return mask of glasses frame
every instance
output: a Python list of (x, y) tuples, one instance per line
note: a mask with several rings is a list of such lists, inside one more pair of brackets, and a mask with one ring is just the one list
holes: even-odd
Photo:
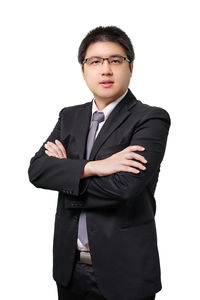
[(128, 62), (129, 64), (131, 61), (129, 58), (121, 56), (122, 55), (112, 55), (106, 58), (101, 57), (97, 56), (93, 56), (88, 58), (85, 58), (82, 63), (83, 64), (87, 63), (91, 58), (97, 58), (102, 60), (102, 64), (101, 62), (102, 65), (106, 59), (110, 65), (111, 63), (109, 62), (109, 58), (110, 59), (113, 57), (122, 58), (123, 60)]

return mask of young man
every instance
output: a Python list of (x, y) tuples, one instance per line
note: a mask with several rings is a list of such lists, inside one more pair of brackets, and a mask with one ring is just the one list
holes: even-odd
[(29, 171), (30, 181), (37, 187), (59, 191), (55, 225), (53, 255), (54, 253), (53, 276), (57, 283), (59, 300), (67, 299), (148, 300), (155, 299), (155, 295), (161, 288), (159, 257), (157, 247), (156, 230), (154, 218), (156, 207), (154, 195), (161, 163), (164, 155), (170, 122), (169, 114), (163, 109), (147, 105), (136, 99), (128, 88), (133, 68), (134, 52), (130, 39), (121, 29), (113, 26), (96, 28), (88, 33), (80, 45), (78, 57), (84, 79), (95, 97), (92, 101), (84, 104), (65, 108), (60, 112), (59, 119), (53, 131), (47, 140), (31, 160)]

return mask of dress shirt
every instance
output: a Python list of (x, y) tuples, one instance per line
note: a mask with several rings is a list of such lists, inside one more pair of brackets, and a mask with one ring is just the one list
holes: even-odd
[[(112, 111), (117, 105), (124, 97), (128, 91), (128, 89), (122, 96), (117, 99), (106, 106), (101, 112), (103, 112), (105, 117), (103, 122), (99, 123), (99, 124), (95, 137), (96, 140), (96, 138), (104, 124), (108, 118)], [(84, 246), (78, 238), (77, 241), (77, 248), (81, 251), (90, 251), (88, 243)], [(96, 104), (95, 99), (93, 99), (92, 108), (92, 115), (93, 117), (93, 113), (97, 111), (100, 112)], [(90, 127), (91, 129), (92, 121), (92, 116), (91, 119)]]

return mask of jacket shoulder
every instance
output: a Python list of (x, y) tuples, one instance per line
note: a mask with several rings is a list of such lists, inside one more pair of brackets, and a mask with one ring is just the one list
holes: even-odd
[(161, 107), (149, 105), (149, 104), (144, 103), (140, 100), (136, 99), (136, 104), (135, 108), (138, 112), (142, 120), (143, 119), (156, 117), (154, 118), (162, 118), (166, 119), (169, 123), (171, 123), (171, 119), (169, 114), (168, 111)]
[(60, 111), (59, 116), (64, 116), (65, 114), (72, 113), (79, 110), (86, 109), (91, 105), (91, 101), (83, 104), (81, 104), (75, 105), (62, 108)]
[(132, 111), (132, 115), (133, 117), (139, 119), (137, 120), (142, 120), (148, 118), (154, 117), (156, 118), (158, 117), (166, 119), (168, 122), (169, 123), (171, 122), (169, 113), (163, 108), (157, 106), (153, 106), (145, 103), (142, 101), (136, 98), (134, 94), (130, 91), (132, 90), (128, 90), (128, 92), (126, 96), (126, 101), (128, 108), (128, 109)]

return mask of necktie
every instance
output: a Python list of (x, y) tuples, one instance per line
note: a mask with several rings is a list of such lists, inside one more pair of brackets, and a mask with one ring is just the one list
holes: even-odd
[[(89, 159), (90, 154), (95, 140), (95, 136), (100, 122), (104, 121), (104, 113), (102, 112), (96, 112), (98, 111), (94, 112), (92, 119), (92, 124), (88, 135), (87, 144), (86, 159)], [(84, 211), (82, 211), (80, 215), (78, 227), (78, 237), (79, 239), (82, 243), (84, 245), (88, 243), (87, 227), (86, 222), (86, 215)]]

